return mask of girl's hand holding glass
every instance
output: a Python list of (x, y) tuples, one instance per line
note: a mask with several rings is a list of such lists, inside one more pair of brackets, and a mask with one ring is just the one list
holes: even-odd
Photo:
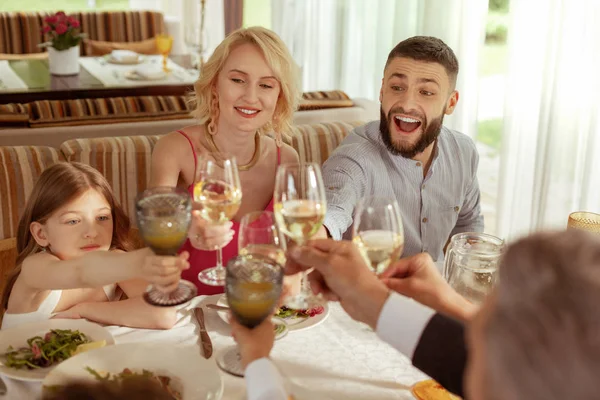
[(167, 294), (172, 292), (178, 287), (182, 271), (189, 268), (189, 262), (187, 261), (189, 257), (189, 253), (183, 252), (177, 256), (159, 256), (152, 254), (146, 257), (141, 268), (141, 277), (153, 284), (156, 289), (161, 292)]

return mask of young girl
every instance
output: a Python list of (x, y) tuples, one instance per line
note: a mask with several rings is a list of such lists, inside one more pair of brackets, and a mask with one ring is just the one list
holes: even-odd
[[(66, 318), (82, 318), (106, 324), (141, 328), (168, 329), (176, 322), (175, 309), (149, 306), (141, 296), (149, 282), (166, 292), (175, 288), (182, 270), (189, 267), (187, 253), (176, 257), (157, 257), (148, 249), (126, 252), (133, 248), (129, 238), (129, 219), (115, 200), (109, 184), (97, 170), (80, 163), (58, 163), (45, 170), (36, 183), (18, 227), (16, 267), (9, 277), (1, 304), (6, 309), (1, 328), (52, 318), (53, 314)], [(118, 301), (122, 291), (127, 296), (126, 300)]]

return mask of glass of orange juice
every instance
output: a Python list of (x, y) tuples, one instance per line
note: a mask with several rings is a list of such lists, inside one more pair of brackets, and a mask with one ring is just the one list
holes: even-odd
[[(136, 211), (137, 223), (141, 237), (145, 243), (156, 255), (167, 256), (175, 256), (187, 238), (187, 234), (191, 221), (191, 197), (187, 192), (179, 188), (165, 187), (157, 187), (146, 190), (139, 195), (136, 201)], [(143, 298), (150, 304), (158, 306), (174, 306), (188, 301), (196, 295), (197, 291), (195, 285), (188, 281), (180, 280), (176, 291), (165, 294), (150, 285)]]
[(169, 35), (165, 34), (158, 34), (155, 38), (156, 42), (156, 46), (159, 53), (163, 55), (163, 72), (168, 72), (171, 70), (167, 66), (167, 59), (170, 52), (172, 48), (173, 41), (173, 37)]

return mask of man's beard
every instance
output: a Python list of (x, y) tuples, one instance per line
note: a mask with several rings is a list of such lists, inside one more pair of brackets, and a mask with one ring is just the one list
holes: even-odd
[[(392, 154), (411, 159), (423, 151), (438, 138), (443, 123), (444, 113), (443, 111), (440, 116), (429, 123), (425, 115), (417, 115), (414, 113), (406, 113), (402, 107), (392, 108), (386, 117), (382, 107), (380, 107), (380, 135), (387, 148)], [(393, 141), (390, 129), (390, 125), (395, 123), (391, 118), (393, 114), (402, 114), (415, 117), (421, 120), (421, 126), (417, 129), (422, 129), (422, 133), (416, 142), (411, 145), (404, 145)]]

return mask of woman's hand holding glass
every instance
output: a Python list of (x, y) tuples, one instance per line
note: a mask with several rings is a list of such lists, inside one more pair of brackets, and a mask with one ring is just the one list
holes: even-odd
[(188, 233), (188, 237), (192, 246), (200, 250), (209, 251), (213, 251), (219, 248), (222, 248), (228, 245), (234, 237), (233, 223), (229, 221), (223, 224), (216, 225), (212, 224), (202, 217), (199, 210), (192, 211), (192, 221), (190, 229)]

